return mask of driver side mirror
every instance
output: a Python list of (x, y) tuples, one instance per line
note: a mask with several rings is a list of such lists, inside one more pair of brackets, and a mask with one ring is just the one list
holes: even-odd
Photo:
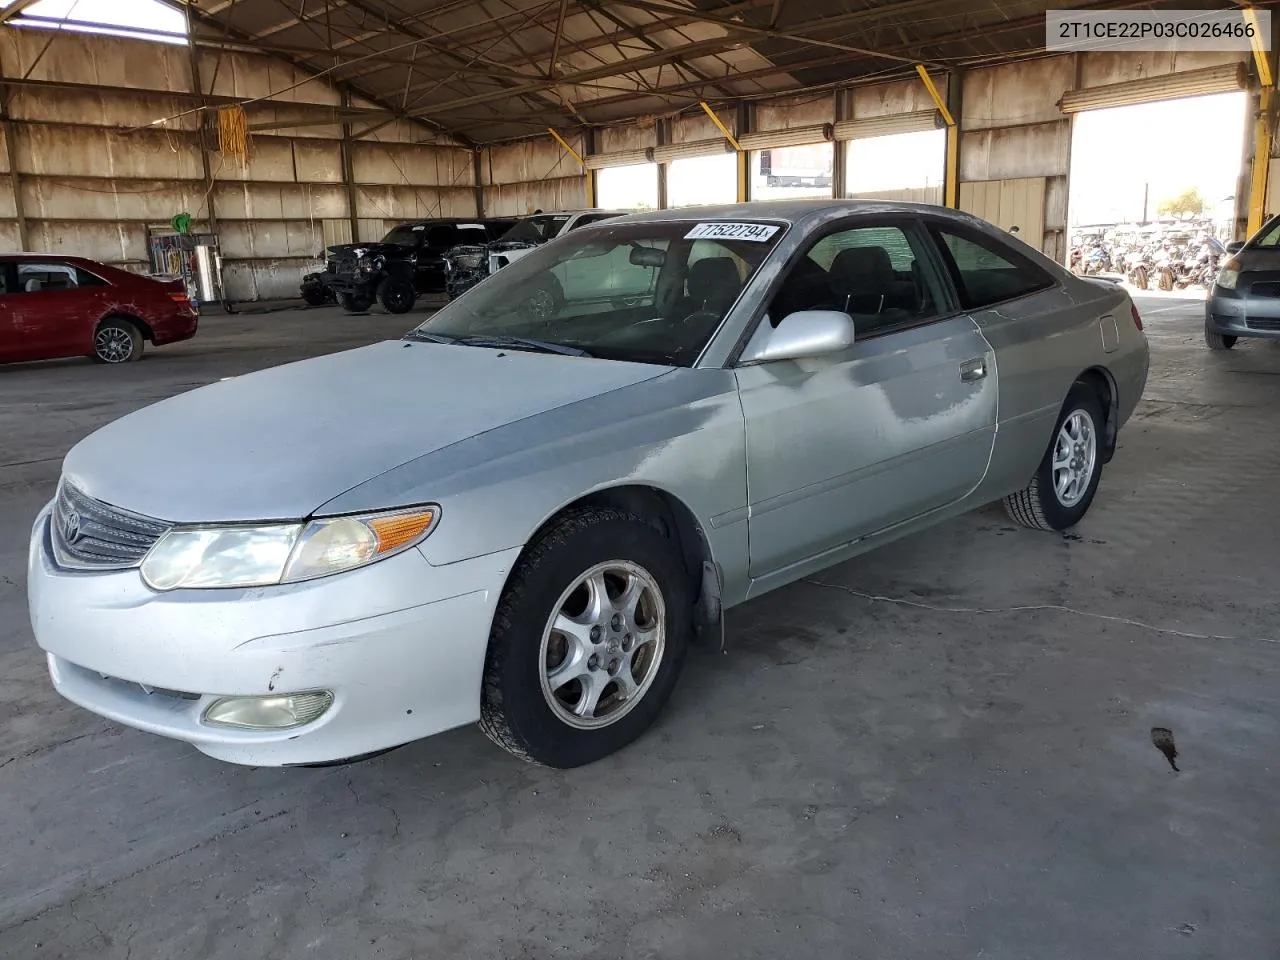
[(753, 338), (740, 360), (744, 364), (815, 357), (840, 352), (852, 346), (855, 339), (854, 323), (851, 317), (844, 312), (825, 310), (808, 310), (788, 314), (776, 328), (765, 327), (760, 335)]
[(1233, 241), (1226, 244), (1225, 249), (1228, 254), (1235, 254), (1240, 252), (1244, 247), (1244, 242), (1238, 241)]

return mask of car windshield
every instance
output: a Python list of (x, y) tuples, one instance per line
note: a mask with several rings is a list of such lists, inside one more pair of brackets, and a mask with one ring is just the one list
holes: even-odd
[(519, 347), (510, 338), (534, 341), (539, 348), (558, 347), (610, 359), (689, 366), (694, 363), (749, 280), (773, 250), (784, 231), (784, 224), (769, 221), (737, 222), (682, 220), (635, 223), (607, 223), (566, 237), (527, 254), (440, 310), (411, 334), (417, 338)]
[(569, 216), (558, 216), (546, 215), (526, 218), (518, 222), (509, 230), (501, 236), (501, 240), (535, 243), (540, 243), (554, 238), (558, 236), (565, 223), (569, 220)]
[(1274, 248), (1280, 245), (1280, 217), (1276, 217), (1268, 224), (1263, 229), (1250, 246), (1261, 248)]
[(385, 236), (382, 242), (388, 244), (396, 244), (406, 246), (416, 246), (421, 230), (416, 231), (412, 225), (404, 224), (396, 227)]

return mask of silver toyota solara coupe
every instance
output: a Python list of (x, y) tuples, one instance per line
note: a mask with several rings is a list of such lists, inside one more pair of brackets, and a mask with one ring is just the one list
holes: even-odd
[(1146, 381), (1149, 353), (1138, 312), (1119, 286), (1075, 277), (1022, 242), (975, 218), (940, 208), (883, 202), (768, 202), (634, 215), (578, 230), (519, 259), (399, 339), (253, 373), (162, 401), (98, 430), (68, 453), (55, 499), (36, 518), (29, 553), (30, 616), (58, 692), (87, 709), (130, 726), (186, 741), (215, 758), (250, 765), (316, 764), (357, 758), (477, 720), (493, 741), (525, 760), (569, 768), (617, 751), (652, 724), (671, 694), (692, 641), (720, 642), (724, 609), (977, 506), (1002, 498), (1017, 522), (1056, 531), (1081, 520)]

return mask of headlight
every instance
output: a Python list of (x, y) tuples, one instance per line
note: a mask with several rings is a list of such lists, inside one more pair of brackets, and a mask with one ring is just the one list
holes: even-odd
[(1227, 262), (1223, 267), (1218, 276), (1216, 281), (1217, 285), (1225, 289), (1231, 290), (1235, 290), (1239, 281), (1240, 271), (1240, 263), (1235, 260)]
[(363, 272), (370, 273), (381, 271), (385, 264), (385, 258), (381, 256), (371, 258), (361, 259), (358, 264), (358, 268)]
[(247, 526), (234, 525), (175, 528), (161, 538), (151, 549), (140, 567), (143, 580), (155, 590), (265, 586), (314, 579), (366, 565), (411, 548), (431, 533), (439, 517), (439, 509), (433, 506), (365, 515), (316, 519), (310, 522)]

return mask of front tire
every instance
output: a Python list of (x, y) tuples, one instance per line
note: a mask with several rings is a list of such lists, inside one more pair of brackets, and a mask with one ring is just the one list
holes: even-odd
[(672, 541), (653, 522), (613, 508), (587, 508), (565, 514), (535, 539), (515, 569), (498, 603), (486, 658), (480, 727), (492, 741), (523, 760), (568, 769), (596, 761), (631, 743), (653, 723), (675, 687), (693, 632), (693, 596), (690, 578)]
[(1206, 323), (1204, 334), (1204, 339), (1206, 344), (1210, 350), (1219, 351), (1231, 350), (1235, 345), (1238, 339), (1237, 335), (1221, 334), (1212, 331)]
[(412, 284), (408, 279), (401, 277), (387, 277), (381, 284), (378, 291), (378, 298), (383, 306), (389, 313), (398, 315), (409, 312), (416, 303), (416, 292)]
[(118, 364), (140, 360), (144, 350), (144, 338), (139, 328), (133, 322), (120, 318), (108, 318), (99, 325), (94, 336), (94, 352), (91, 356), (95, 362), (106, 364)]
[(345, 311), (349, 313), (366, 313), (372, 305), (373, 300), (365, 295), (361, 294), (353, 294), (347, 293), (340, 296), (340, 304)]
[(538, 283), (527, 296), (522, 306), (523, 311), (528, 319), (547, 324), (557, 317), (564, 303), (563, 288), (556, 277), (550, 276)]
[(308, 287), (301, 290), (302, 298), (306, 304), (312, 307), (319, 307), (324, 305), (327, 299), (323, 288), (314, 288)]
[(1095, 390), (1087, 384), (1077, 383), (1071, 390), (1055, 427), (1053, 437), (1037, 471), (1025, 488), (1005, 498), (1004, 505), (1011, 519), (1026, 527), (1048, 531), (1062, 531), (1076, 525), (1086, 514), (1093, 500), (1102, 472), (1105, 419), (1102, 403)]

